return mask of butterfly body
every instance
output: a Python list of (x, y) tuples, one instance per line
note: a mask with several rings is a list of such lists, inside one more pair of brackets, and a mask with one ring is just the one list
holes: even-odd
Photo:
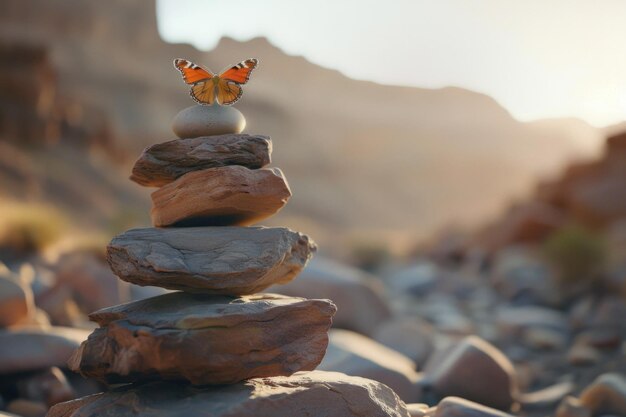
[(258, 59), (251, 58), (243, 61), (227, 69), (219, 74), (214, 74), (209, 70), (184, 59), (176, 59), (173, 64), (181, 73), (184, 81), (191, 86), (190, 94), (193, 99), (200, 104), (206, 104), (211, 105), (216, 102), (222, 105), (231, 105), (238, 101), (243, 93), (242, 85), (246, 84), (249, 79), (251, 72), (255, 69), (258, 64)]

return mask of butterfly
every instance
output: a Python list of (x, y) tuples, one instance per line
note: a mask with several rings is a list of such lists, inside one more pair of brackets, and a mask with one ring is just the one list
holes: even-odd
[(218, 75), (213, 73), (209, 70), (184, 59), (178, 59), (174, 60), (174, 65), (181, 73), (184, 81), (191, 86), (190, 94), (193, 99), (200, 104), (207, 104), (211, 105), (216, 101), (222, 105), (231, 105), (238, 101), (243, 94), (242, 85), (247, 83), (253, 70), (258, 66), (258, 59), (251, 58), (243, 61), (229, 68)]

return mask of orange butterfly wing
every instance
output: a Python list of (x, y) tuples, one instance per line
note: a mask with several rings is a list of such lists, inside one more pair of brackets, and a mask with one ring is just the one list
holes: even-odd
[(225, 105), (231, 105), (239, 100), (243, 93), (243, 89), (239, 84), (220, 78), (220, 79), (217, 85), (217, 99), (220, 104)]
[(219, 77), (226, 80), (234, 82), (241, 85), (246, 84), (249, 79), (251, 72), (255, 69), (258, 64), (258, 60), (253, 58), (241, 62), (235, 65), (221, 73)]
[(174, 66), (181, 72), (183, 79), (187, 84), (194, 84), (200, 81), (213, 78), (215, 76), (211, 72), (187, 60), (183, 59), (176, 59), (174, 62)]
[(243, 93), (243, 90), (241, 86), (247, 83), (253, 70), (255, 69), (258, 64), (258, 60), (253, 58), (241, 62), (222, 72), (219, 76), (219, 81), (217, 85), (217, 99), (220, 104), (225, 105), (232, 105), (240, 99)]
[(201, 104), (205, 104), (212, 105), (215, 101), (215, 85), (212, 80), (207, 80), (198, 82), (192, 86), (190, 91), (190, 95), (197, 103)]

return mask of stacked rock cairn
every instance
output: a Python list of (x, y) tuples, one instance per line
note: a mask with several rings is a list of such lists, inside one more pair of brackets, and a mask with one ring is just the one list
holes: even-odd
[(287, 283), (298, 275), (317, 248), (309, 237), (286, 228), (249, 226), (274, 214), (284, 206), (292, 194), (280, 168), (267, 168), (273, 146), (268, 136), (241, 134), (246, 122), (241, 112), (231, 107), (197, 105), (181, 111), (174, 120), (173, 131), (181, 138), (147, 147), (134, 166), (131, 179), (142, 186), (159, 187), (152, 195), (152, 228), (132, 229), (114, 238), (107, 247), (107, 258), (114, 273), (123, 281), (175, 290), (165, 294), (103, 309), (90, 314), (90, 319), (99, 325), (68, 361), (70, 368), (84, 376), (114, 385), (109, 391), (58, 404), (49, 411), (48, 416), (348, 416), (408, 416), (405, 406), (391, 389), (377, 382), (332, 372), (313, 371), (325, 355), (335, 306), (330, 300), (313, 300), (259, 292), (274, 284)]

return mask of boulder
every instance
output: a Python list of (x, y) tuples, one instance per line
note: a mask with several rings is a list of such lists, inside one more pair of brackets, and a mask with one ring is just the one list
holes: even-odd
[(19, 278), (14, 276), (4, 265), (0, 264), (0, 328), (11, 326), (16, 324), (28, 322), (35, 315), (35, 308), (33, 298), (33, 293), (29, 287), (20, 282)]
[(512, 415), (483, 405), (478, 403), (473, 402), (466, 399), (451, 396), (443, 399), (437, 406), (434, 417), (512, 417)]
[(172, 228), (166, 229), (150, 228), (129, 230), (113, 239), (107, 249), (110, 266), (116, 275), (122, 279), (140, 285), (152, 285), (170, 289), (178, 289), (193, 292), (236, 295), (256, 293), (273, 284), (289, 282), (301, 271), (317, 247), (309, 237), (285, 228), (239, 227), (205, 227), (201, 228)]
[(272, 287), (271, 291), (278, 292), (286, 295), (317, 298), (330, 298), (338, 307), (338, 311), (333, 320), (333, 327), (351, 330), (370, 336), (375, 332), (379, 325), (391, 317), (391, 312), (385, 298), (382, 283), (375, 278), (355, 268), (326, 259), (317, 257), (310, 262), (297, 279), (284, 286)]
[(301, 370), (313, 370), (322, 359), (328, 342), (328, 332), (336, 308), (329, 300), (311, 300), (268, 294), (259, 294), (237, 298), (204, 294), (176, 292), (100, 310), (91, 314), (90, 318), (101, 326), (93, 332), (68, 362), (71, 369), (87, 377), (112, 383), (154, 379), (187, 380), (195, 384), (226, 384), (256, 377), (289, 375)]
[(134, 165), (130, 179), (140, 185), (152, 187), (160, 187), (172, 182), (188, 172), (232, 165), (238, 165), (253, 169), (257, 169), (267, 165), (271, 162), (272, 143), (269, 137), (261, 135), (233, 134), (210, 136), (175, 140), (153, 145), (145, 149)]
[(514, 403), (519, 391), (513, 366), (506, 356), (495, 347), (477, 336), (469, 336), (432, 356), (424, 367), (424, 377), (422, 384), (426, 392), (438, 399), (448, 396), (457, 396), (489, 406), (503, 410), (509, 410)]
[(107, 392), (56, 405), (48, 412), (48, 417), (84, 417), (96, 415), (103, 417), (122, 417), (139, 415), (149, 417), (183, 417), (201, 415), (216, 417), (275, 417), (279, 416), (300, 417), (410, 417), (405, 405), (391, 389), (376, 381), (329, 372), (314, 371), (310, 372), (301, 372), (289, 377), (258, 378), (232, 385), (196, 387), (179, 383), (155, 382), (133, 387), (120, 387)]
[(373, 338), (384, 345), (401, 353), (413, 360), (418, 367), (422, 367), (434, 349), (433, 342), (434, 332), (432, 326), (428, 323), (418, 318), (406, 317), (390, 319), (379, 325), (374, 334)]
[(406, 402), (415, 402), (420, 400), (416, 383), (420, 376), (415, 370), (415, 364), (407, 357), (367, 337), (348, 330), (333, 329), (330, 333), (330, 340), (327, 352), (322, 362), (319, 366), (320, 370), (341, 372), (350, 375), (372, 379), (383, 383), (391, 388)]
[(626, 415), (626, 379), (623, 375), (615, 373), (608, 373), (600, 376), (580, 394), (580, 404), (590, 410), (593, 416), (611, 415), (620, 416)]
[(271, 216), (279, 211), (287, 202), (292, 194), (281, 170), (277, 168), (266, 168), (253, 170), (240, 166), (225, 166), (187, 173), (173, 182), (162, 187), (151, 195), (153, 205), (151, 212), (152, 221), (155, 227), (180, 226), (251, 225)]
[(205, 136), (241, 133), (245, 127), (246, 121), (242, 113), (233, 107), (216, 105), (209, 106), (205, 105), (195, 105), (181, 110), (175, 117), (172, 122), (172, 129), (179, 138), (193, 138)]
[(75, 350), (79, 347), (81, 342), (87, 338), (90, 332), (77, 329), (61, 327), (50, 327), (45, 329), (25, 327), (0, 331), (0, 375), (12, 373), (32, 371), (49, 368), (54, 366), (65, 367), (67, 361)]

